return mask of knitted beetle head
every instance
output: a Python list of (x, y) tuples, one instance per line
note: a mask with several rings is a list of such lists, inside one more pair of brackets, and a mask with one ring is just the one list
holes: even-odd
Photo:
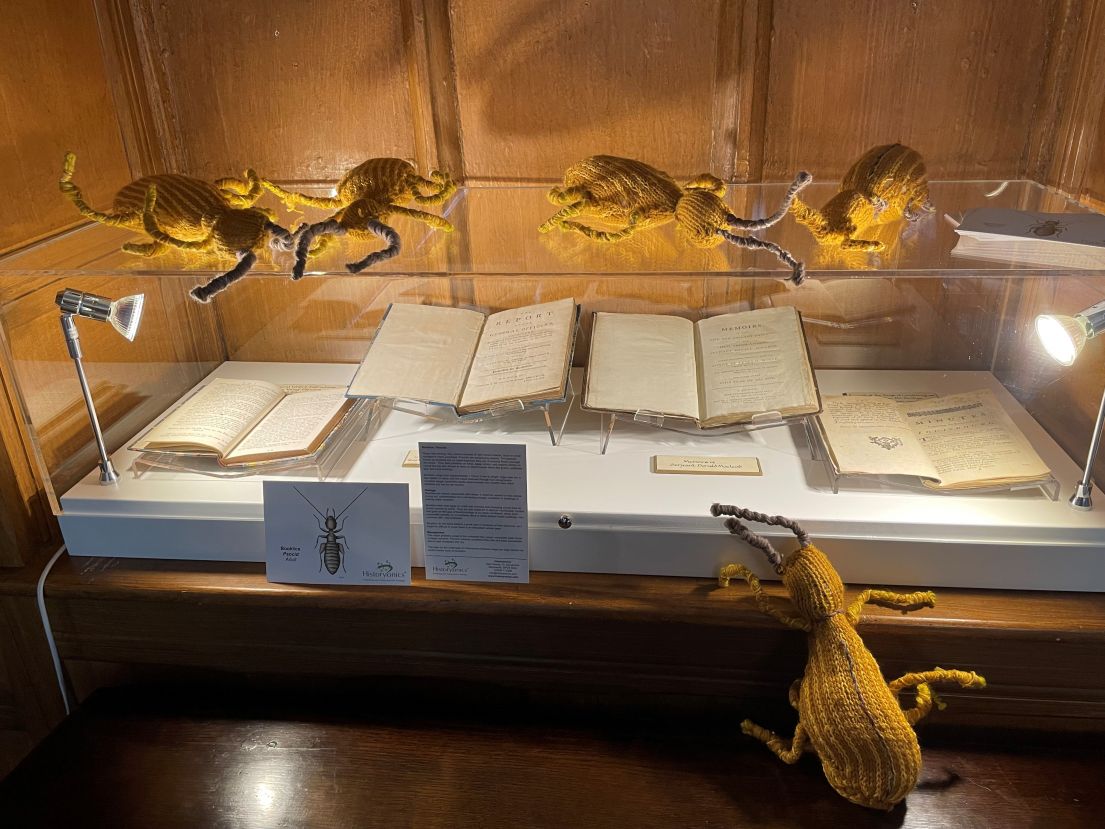
[(810, 621), (823, 620), (843, 611), (844, 589), (842, 581), (826, 556), (817, 547), (809, 544), (786, 556), (782, 564), (782, 579), (794, 606), (802, 617)]

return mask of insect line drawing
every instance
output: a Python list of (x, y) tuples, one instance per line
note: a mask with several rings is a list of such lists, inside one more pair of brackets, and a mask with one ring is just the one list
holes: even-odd
[(320, 573), (324, 565), (329, 575), (336, 575), (339, 567), (345, 572), (344, 558), (348, 549), (348, 541), (342, 533), (344, 526), (344, 519), (339, 526), (338, 521), (359, 498), (368, 490), (366, 486), (341, 512), (337, 512), (331, 507), (327, 507), (325, 513), (319, 510), (298, 487), (292, 487), (309, 504), (317, 515), (316, 519), (321, 532), (316, 538), (317, 550), (320, 556)]
[(900, 437), (884, 436), (869, 436), (869, 441), (874, 444), (888, 451), (892, 450), (904, 444)]
[(1030, 232), (1039, 237), (1043, 237), (1060, 236), (1066, 230), (1066, 226), (1060, 220), (1043, 220), (1029, 227)]

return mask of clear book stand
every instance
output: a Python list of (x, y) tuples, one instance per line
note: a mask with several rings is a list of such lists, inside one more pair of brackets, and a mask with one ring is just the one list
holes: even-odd
[(370, 441), (381, 420), (381, 407), (373, 400), (362, 400), (353, 405), (316, 451), (308, 455), (253, 463), (223, 465), (211, 454), (141, 451), (130, 466), (131, 473), (138, 479), (157, 471), (167, 471), (196, 474), (225, 479), (286, 474), (296, 477), (312, 477), (321, 481), (340, 476), (346, 460), (357, 456), (358, 452)]
[(763, 412), (755, 415), (745, 423), (706, 428), (699, 427), (693, 420), (638, 409), (635, 413), (603, 411), (601, 415), (600, 442), (600, 453), (605, 455), (617, 421), (639, 423), (658, 428), (690, 435), (707, 437), (728, 435), (793, 424), (803, 423), (808, 435), (809, 429), (809, 415), (785, 417), (778, 411)]

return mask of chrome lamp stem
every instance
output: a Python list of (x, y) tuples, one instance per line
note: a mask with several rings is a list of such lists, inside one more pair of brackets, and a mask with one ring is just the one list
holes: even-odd
[(1083, 476), (1069, 502), (1074, 509), (1087, 510), (1092, 509), (1092, 491), (1093, 487), (1092, 470), (1100, 447), (1103, 428), (1105, 424), (1105, 393), (1104, 391), (1096, 420)]
[(79, 340), (79, 335), (73, 314), (62, 313), (60, 319), (69, 354), (74, 361), (78, 378), (86, 405), (94, 437), (100, 457), (100, 483), (104, 485), (117, 483), (119, 477), (108, 454), (92, 396), (82, 363), (82, 352)]

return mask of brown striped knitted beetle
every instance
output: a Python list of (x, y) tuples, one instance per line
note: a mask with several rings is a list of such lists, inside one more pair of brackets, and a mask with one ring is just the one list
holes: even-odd
[[(788, 741), (746, 719), (740, 724), (743, 732), (765, 743), (771, 751), (788, 764), (796, 763), (804, 750), (817, 753), (828, 781), (844, 798), (863, 806), (889, 810), (912, 791), (920, 774), (921, 754), (913, 726), (929, 713), (934, 703), (942, 707), (929, 686), (933, 682), (954, 682), (965, 688), (985, 688), (985, 680), (974, 672), (940, 669), (908, 674), (885, 683), (878, 665), (856, 631), (864, 604), (876, 604), (905, 612), (934, 606), (935, 596), (929, 591), (901, 594), (883, 590), (866, 589), (845, 609), (843, 583), (826, 556), (812, 544), (808, 535), (794, 520), (714, 503), (711, 514), (733, 516), (725, 522), (730, 532), (763, 552), (780, 576), (792, 603), (788, 612), (771, 603), (754, 574), (745, 565), (725, 565), (718, 580), (724, 588), (733, 576), (746, 580), (761, 611), (787, 626), (807, 633), (809, 655), (804, 676), (791, 685), (789, 700), (800, 716), (792, 740)], [(800, 548), (783, 558), (767, 538), (748, 529), (738, 518), (789, 528), (799, 540)], [(903, 712), (897, 694), (910, 687), (916, 688), (916, 706)]]
[[(538, 227), (544, 234), (555, 228), (577, 232), (597, 241), (614, 242), (626, 238), (640, 230), (674, 220), (681, 235), (696, 247), (712, 247), (726, 240), (741, 248), (770, 251), (792, 269), (792, 282), (801, 284), (806, 267), (780, 246), (772, 242), (733, 233), (730, 229), (759, 230), (769, 227), (784, 218), (797, 193), (813, 180), (809, 173), (800, 172), (789, 188), (778, 211), (764, 219), (743, 219), (735, 216), (722, 199), (726, 189), (724, 182), (710, 174), (701, 174), (682, 187), (668, 174), (637, 160), (597, 154), (584, 159), (566, 170), (562, 187), (553, 187), (548, 194), (549, 201), (564, 207)], [(624, 225), (621, 229), (610, 231), (596, 229), (572, 220), (579, 215), (598, 216)]]
[(286, 248), (291, 245), (291, 234), (275, 223), (275, 216), (267, 210), (253, 205), (262, 193), (259, 178), (252, 170), (246, 171), (244, 181), (231, 178), (221, 179), (213, 184), (186, 175), (164, 174), (142, 177), (125, 186), (116, 194), (111, 212), (96, 211), (86, 203), (78, 186), (72, 181), (76, 156), (67, 152), (59, 187), (85, 217), (106, 225), (147, 232), (154, 241), (146, 243), (130, 242), (123, 245), (124, 252), (146, 257), (156, 256), (172, 249), (237, 257), (238, 262), (231, 270), (192, 290), (190, 296), (203, 303), (247, 274), (256, 261), (256, 251), (267, 243)]
[(338, 211), (325, 220), (297, 228), (296, 257), (292, 272), (293, 281), (303, 278), (307, 258), (326, 248), (333, 236), (348, 235), (354, 238), (380, 238), (388, 243), (386, 248), (372, 253), (357, 262), (348, 264), (346, 269), (354, 273), (399, 254), (401, 245), (400, 235), (383, 221), (390, 215), (405, 215), (447, 232), (454, 231), (453, 225), (442, 217), (421, 210), (405, 207), (400, 203), (412, 200), (420, 204), (433, 205), (442, 203), (456, 191), (456, 186), (445, 172), (435, 171), (430, 172), (431, 179), (424, 179), (408, 161), (395, 158), (374, 158), (366, 161), (346, 173), (338, 184), (336, 197), (317, 197), (289, 191), (265, 179), (260, 183), (281, 198), (287, 206), (305, 205)]

